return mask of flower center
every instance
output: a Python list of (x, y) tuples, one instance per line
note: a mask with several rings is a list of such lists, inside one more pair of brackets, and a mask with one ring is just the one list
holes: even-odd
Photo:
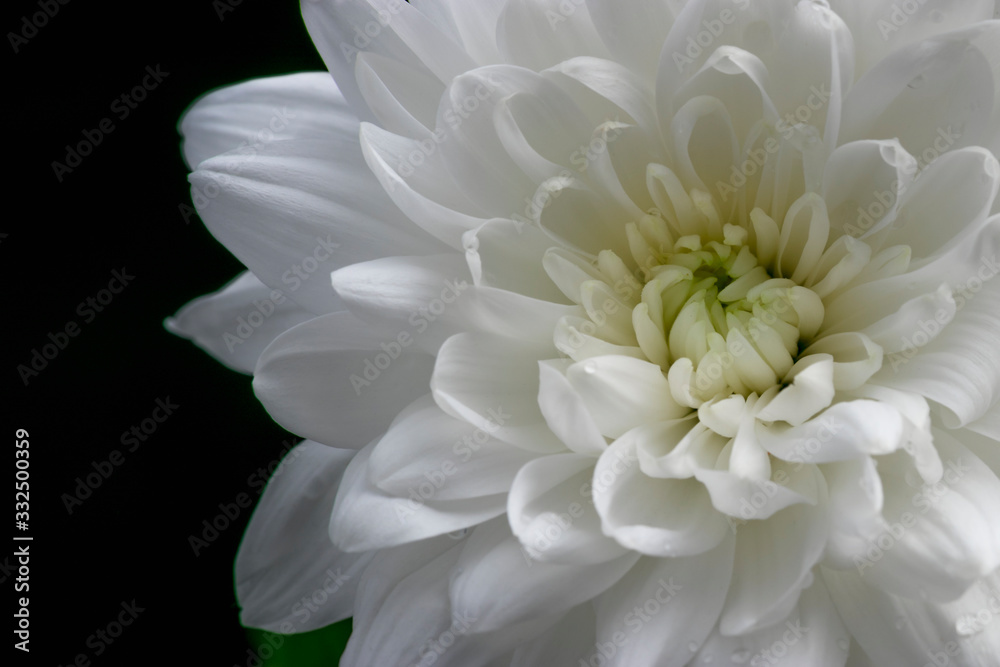
[[(627, 226), (629, 248), (634, 265), (627, 263), (611, 250), (602, 251), (588, 272), (594, 280), (585, 280), (580, 288), (580, 302), (587, 311), (590, 321), (577, 324), (569, 336), (562, 336), (562, 350), (577, 360), (601, 354), (635, 352), (665, 370), (675, 401), (694, 409), (707, 401), (732, 395), (760, 395), (783, 381), (801, 351), (821, 327), (825, 310), (820, 296), (789, 277), (774, 277), (782, 274), (777, 239), (747, 231), (755, 225), (715, 224), (689, 225), (686, 234), (677, 236), (678, 225), (670, 225), (657, 213)], [(590, 336), (603, 345), (567, 343)], [(755, 210), (750, 218), (766, 216), (761, 210)]]
[[(655, 324), (662, 322), (662, 332), (667, 345), (670, 381), (674, 392), (685, 403), (702, 402), (721, 395), (762, 393), (779, 382), (791, 368), (803, 342), (815, 334), (823, 319), (823, 303), (816, 294), (787, 278), (774, 278), (748, 245), (748, 231), (736, 225), (724, 225), (722, 241), (708, 240), (699, 235), (682, 236), (672, 243), (667, 252), (639, 252), (649, 266), (651, 256), (657, 263), (649, 267), (637, 309)], [(647, 227), (660, 225), (653, 219), (643, 221)]]

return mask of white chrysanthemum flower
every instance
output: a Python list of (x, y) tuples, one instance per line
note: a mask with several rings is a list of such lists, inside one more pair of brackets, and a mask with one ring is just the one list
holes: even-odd
[(206, 95), (181, 122), (196, 204), (208, 227), (251, 271), (221, 291), (189, 305), (169, 324), (233, 367), (254, 374), (255, 391), (276, 421), (305, 438), (264, 494), (236, 562), (244, 623), (281, 632), (303, 632), (353, 615), (355, 630), (341, 665), (677, 666), (711, 664), (908, 667), (1000, 665), (1000, 270), (999, 264), (1000, 32), (992, 0), (629, 0), (329, 0), (302, 4), (310, 34), (332, 72), (253, 81)]

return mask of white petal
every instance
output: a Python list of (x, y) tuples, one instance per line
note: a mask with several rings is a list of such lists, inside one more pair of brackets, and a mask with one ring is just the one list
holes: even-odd
[(528, 558), (527, 553), (505, 524), (495, 523), (477, 528), (466, 543), (451, 582), (452, 612), (461, 615), (469, 615), (477, 619), (476, 632), (484, 632), (564, 611), (601, 593), (620, 579), (638, 561), (638, 554), (628, 554), (610, 561), (594, 565), (574, 565), (537, 562)]
[(499, 18), (497, 29), (497, 41), (501, 52), (508, 62), (538, 71), (572, 57), (588, 55), (602, 57), (609, 55), (596, 31), (585, 3), (560, 4), (559, 0), (508, 0)]
[(637, 665), (655, 665), (659, 667), (682, 667), (691, 659), (690, 646), (700, 646), (715, 625), (724, 602), (733, 570), (734, 539), (730, 536), (713, 550), (701, 555), (677, 558), (643, 558), (613, 587), (596, 600), (598, 634), (596, 646), (605, 647), (609, 644), (617, 649), (607, 664), (622, 667)]
[[(495, 667), (497, 658), (511, 653), (518, 646), (544, 632), (556, 619), (548, 618), (543, 621), (504, 629), (498, 632), (479, 633), (479, 619), (468, 614), (453, 613), (448, 594), (448, 579), (465, 544), (440, 537), (425, 546), (408, 548), (419, 553), (404, 560), (406, 553), (392, 554), (389, 558), (377, 559), (365, 574), (359, 598), (367, 598), (366, 613), (355, 618), (356, 627), (341, 662), (344, 667), (367, 667), (373, 665), (412, 665), (432, 663), (441, 667)], [(433, 557), (447, 545), (439, 546), (440, 542), (450, 542), (455, 546)], [(402, 564), (403, 572), (390, 568), (395, 564)]]
[[(956, 312), (956, 303), (951, 291), (947, 285), (941, 285), (936, 291), (916, 297), (905, 303), (894, 313), (865, 328), (863, 333), (871, 338), (873, 342), (882, 347), (885, 354), (890, 355), (906, 351), (914, 347), (909, 338), (919, 329), (920, 324), (924, 322), (924, 333), (929, 340), (936, 336), (954, 317)], [(936, 321), (936, 325), (932, 329), (927, 323)], [(891, 357), (889, 364), (894, 365)]]
[(588, 601), (565, 613), (559, 623), (537, 639), (519, 647), (508, 667), (551, 667), (555, 665), (576, 665), (580, 659), (585, 663), (594, 651), (595, 633), (595, 615), (592, 604)]
[(740, 635), (779, 622), (789, 614), (799, 598), (800, 592), (813, 583), (812, 568), (822, 557), (827, 537), (828, 521), (822, 508), (798, 504), (787, 508), (765, 520), (750, 522), (738, 528), (733, 580), (727, 601), (720, 620), (720, 632), (724, 635)]
[(794, 426), (800, 425), (808, 420), (821, 410), (829, 406), (835, 394), (834, 381), (834, 361), (827, 355), (813, 355), (800, 358), (784, 378), (785, 383), (791, 383), (779, 392), (758, 414), (760, 421), (784, 421)]
[(602, 519), (604, 532), (613, 537), (624, 546), (652, 556), (683, 556), (702, 553), (713, 548), (723, 540), (728, 531), (724, 517), (715, 510), (703, 486), (694, 479), (665, 479), (648, 477), (639, 469), (635, 438), (627, 435), (613, 443), (601, 457), (595, 470), (592, 488), (594, 503)]
[(629, 4), (629, 11), (621, 11), (621, 5), (614, 0), (587, 0), (587, 5), (597, 31), (616, 61), (650, 81), (654, 80), (662, 45), (683, 3), (676, 0), (643, 0)]
[(567, 379), (581, 397), (602, 434), (611, 437), (618, 437), (632, 428), (646, 423), (667, 420), (679, 417), (686, 413), (687, 409), (677, 405), (673, 400), (667, 380), (659, 366), (635, 358), (616, 356), (600, 356), (570, 366), (567, 372)]
[(434, 353), (443, 341), (460, 330), (456, 323), (456, 310), (467, 295), (471, 280), (463, 257), (456, 252), (438, 255), (395, 257), (356, 263), (333, 272), (331, 276), (333, 287), (355, 316), (385, 331), (398, 331), (397, 341), (407, 346), (415, 344), (419, 348)]
[(407, 497), (387, 494), (370, 482), (368, 464), (376, 440), (358, 453), (346, 470), (337, 495), (329, 525), (329, 535), (335, 545), (346, 552), (356, 552), (397, 546), (471, 527), (502, 514), (506, 503), (506, 493), (461, 500), (438, 500), (432, 496), (426, 501), (417, 489)]
[(346, 103), (330, 75), (325, 72), (310, 72), (258, 79), (212, 91), (197, 100), (181, 119), (179, 128), (184, 138), (183, 149), (187, 165), (193, 170), (205, 159), (234, 150), (251, 156), (266, 143), (289, 139), (312, 140), (337, 140), (357, 137), (358, 120)]
[(415, 492), (422, 500), (451, 500), (479, 497), (507, 492), (521, 467), (536, 457), (532, 454), (493, 439), (490, 433), (447, 415), (435, 404), (429, 393), (416, 401), (399, 414), (372, 452), (368, 472), (369, 479), (384, 492), (401, 497), (409, 497)]
[(313, 318), (314, 314), (302, 308), (281, 293), (264, 285), (251, 272), (244, 272), (220, 290), (192, 301), (179, 310), (175, 316), (166, 320), (165, 325), (172, 333), (189, 339), (231, 369), (249, 374), (253, 372), (262, 351), (280, 334), (298, 324)]
[(860, 331), (900, 309), (909, 300), (933, 292), (944, 284), (964, 295), (966, 302), (974, 290), (979, 291), (983, 282), (1000, 272), (996, 257), (1000, 254), (1000, 217), (995, 216), (977, 225), (962, 225), (962, 233), (945, 247), (913, 268), (909, 268), (909, 251), (904, 247), (889, 248), (878, 253), (872, 260), (872, 266), (867, 269), (847, 288), (825, 299), (827, 331)]
[(985, 284), (978, 279), (954, 295), (958, 312), (932, 341), (930, 336), (941, 326), (937, 319), (922, 320), (919, 328), (911, 333), (903, 352), (890, 358), (873, 380), (879, 384), (921, 394), (943, 406), (945, 424), (950, 427), (962, 426), (982, 417), (1000, 396), (1000, 281), (993, 278), (1000, 269), (994, 262), (991, 269), (980, 267), (980, 274), (991, 276)]
[(538, 458), (522, 467), (511, 486), (507, 510), (511, 527), (529, 557), (534, 561), (585, 565), (605, 562), (626, 554), (627, 550), (601, 532), (601, 521), (594, 507), (591, 489), (595, 458), (578, 454), (559, 454)]
[(951, 151), (928, 165), (900, 198), (899, 211), (883, 244), (888, 245), (909, 244), (915, 260), (931, 256), (963, 233), (965, 226), (976, 227), (987, 217), (1000, 186), (1000, 164), (990, 152), (982, 148), (975, 147)]
[(822, 580), (818, 580), (801, 593), (797, 605), (783, 622), (741, 636), (729, 637), (715, 631), (690, 663), (693, 666), (715, 661), (716, 657), (730, 656), (732, 663), (760, 666), (784, 663), (790, 665), (814, 667), (843, 667), (848, 656), (850, 640)]
[(538, 361), (548, 350), (532, 347), (530, 343), (486, 334), (462, 333), (451, 338), (440, 348), (431, 383), (434, 398), (445, 412), (493, 434), (498, 438), (529, 451), (546, 452), (565, 451), (565, 447), (548, 428), (538, 405)]
[(858, 77), (894, 50), (911, 43), (992, 18), (994, 3), (990, 0), (927, 0), (918, 6), (908, 5), (904, 7), (896, 0), (869, 0), (862, 2), (851, 0), (830, 0), (829, 4), (847, 23), (854, 39), (858, 62)]
[(430, 136), (435, 123), (437, 104), (444, 87), (439, 80), (419, 65), (411, 62), (404, 62), (375, 53), (358, 53), (355, 75), (360, 92), (382, 127), (391, 132), (424, 140)]
[(879, 470), (883, 489), (885, 526), (879, 534), (869, 536), (864, 554), (856, 553), (853, 557), (857, 570), (870, 583), (896, 594), (916, 598), (917, 591), (937, 601), (953, 600), (977, 579), (1000, 566), (1000, 529), (995, 520), (1000, 508), (1000, 480), (976, 455), (937, 428), (934, 432), (935, 444), (946, 467), (942, 480), (934, 485), (923, 483), (910, 462), (898, 454), (891, 458), (881, 460)]
[(277, 338), (261, 355), (255, 372), (254, 387), (257, 396), (277, 422), (293, 432), (331, 446), (359, 449), (386, 429), (395, 415), (427, 390), (434, 358), (411, 347), (403, 348), (393, 337), (380, 335), (348, 313), (342, 312), (316, 318), (294, 327)]
[(440, 251), (443, 247), (414, 226), (399, 213), (364, 166), (354, 140), (335, 141), (305, 140), (278, 141), (263, 145), (253, 156), (230, 153), (205, 160), (190, 176), (194, 197), (206, 197), (197, 210), (211, 232), (267, 286), (285, 291), (296, 302), (317, 313), (331, 312), (337, 304), (328, 281), (329, 272), (346, 264), (396, 254), (426, 254)]
[(549, 428), (570, 449), (578, 453), (594, 456), (600, 456), (606, 448), (607, 444), (581, 398), (565, 377), (566, 363), (557, 361), (541, 361), (539, 365), (539, 407)]
[(775, 456), (787, 461), (821, 463), (854, 459), (864, 455), (888, 454), (897, 450), (903, 445), (904, 426), (902, 417), (897, 409), (879, 401), (857, 400), (837, 403), (819, 415), (798, 426), (789, 427), (778, 424), (770, 425), (758, 424), (756, 432), (762, 446)]
[(844, 102), (841, 141), (897, 137), (902, 145), (925, 164), (951, 149), (979, 145), (994, 149), (996, 145), (998, 109), (994, 94), (998, 74), (994, 65), (1000, 23), (989, 21), (902, 47), (871, 68), (851, 89)]
[(893, 217), (899, 205), (899, 194), (907, 191), (917, 171), (917, 161), (894, 139), (856, 141), (837, 147), (829, 157), (824, 174), (823, 193), (830, 219), (831, 233), (834, 239), (844, 233), (858, 239), (885, 219)]
[(996, 573), (982, 580), (954, 602), (938, 604), (895, 596), (870, 585), (856, 573), (851, 571), (841, 572), (823, 568), (823, 576), (840, 616), (853, 637), (871, 658), (871, 664), (881, 667), (912, 667), (916, 665), (955, 665), (963, 667), (989, 667), (1000, 652), (1000, 634), (996, 626), (996, 615), (1000, 610), (1000, 576)]
[(439, 131), (429, 138), (418, 140), (397, 135), (369, 123), (361, 123), (360, 142), (365, 162), (388, 197), (417, 226), (455, 249), (461, 248), (462, 234), (477, 227), (485, 221), (477, 208), (447, 174), (440, 145), (447, 137)]
[(1000, 441), (1000, 402), (998, 402), (978, 420), (966, 425), (967, 428), (975, 432), (996, 440)]
[(353, 615), (353, 602), (360, 575), (373, 556), (371, 552), (344, 554), (330, 542), (327, 527), (340, 479), (356, 451), (335, 449), (307, 440), (291, 450), (271, 477), (244, 536), (236, 562), (236, 590), (242, 608), (241, 621), (244, 625), (289, 634), (317, 629)]
[(547, 250), (553, 246), (553, 241), (535, 226), (513, 220), (494, 219), (465, 234), (464, 241), (467, 261), (477, 285), (495, 287), (539, 299), (566, 304), (566, 299), (546, 273), (543, 263)]
[[(504, 0), (483, 0), (479, 2), (471, 3), (460, 0), (440, 0), (436, 4), (448, 14), (463, 45), (473, 59), (481, 65), (502, 61), (497, 47), (496, 40), (498, 18), (505, 3)], [(420, 1), (414, 4), (422, 11), (426, 11), (429, 2)]]

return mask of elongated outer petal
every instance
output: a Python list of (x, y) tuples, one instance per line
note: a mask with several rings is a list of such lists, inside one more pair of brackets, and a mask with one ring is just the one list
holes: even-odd
[(660, 667), (683, 667), (691, 658), (691, 646), (697, 648), (712, 631), (724, 603), (733, 569), (734, 538), (730, 535), (710, 552), (696, 556), (673, 558), (643, 558), (614, 586), (595, 600), (597, 612), (597, 639), (602, 647), (609, 643), (619, 648), (607, 664), (622, 667), (637, 665), (656, 665)]
[(196, 100), (181, 119), (179, 129), (184, 138), (182, 148), (187, 165), (193, 170), (205, 159), (234, 150), (246, 155), (253, 155), (266, 143), (290, 139), (311, 140), (333, 140), (358, 136), (358, 118), (346, 103), (328, 72), (308, 72), (253, 80), (212, 91)]
[(427, 390), (433, 363), (433, 357), (411, 347), (405, 349), (395, 341), (395, 332), (381, 336), (348, 312), (340, 312), (317, 318), (296, 326), (280, 336), (262, 353), (255, 371), (254, 390), (272, 417), (288, 430), (331, 446), (358, 449), (383, 432), (397, 413)]
[(341, 477), (356, 451), (331, 448), (314, 442), (305, 441), (290, 451), (271, 477), (244, 536), (236, 562), (236, 591), (242, 609), (241, 621), (244, 625), (286, 634), (311, 631), (353, 615), (354, 599), (361, 574), (373, 557), (372, 551), (346, 555), (330, 542), (326, 528)]
[(329, 526), (330, 537), (337, 546), (345, 551), (356, 552), (398, 546), (468, 528), (503, 514), (507, 494), (497, 494), (470, 499), (448, 501), (435, 499), (431, 493), (426, 501), (417, 489), (407, 497), (385, 493), (370, 482), (368, 464), (376, 440), (358, 453), (346, 470), (336, 498)]
[(331, 273), (333, 287), (355, 315), (375, 326), (405, 334), (404, 341), (433, 353), (447, 337), (459, 331), (454, 322), (456, 305), (466, 294), (471, 281), (463, 257), (456, 252), (423, 256), (400, 256), (355, 263)]
[(261, 353), (277, 336), (298, 324), (313, 318), (314, 314), (262, 283), (251, 272), (244, 272), (217, 292), (203, 296), (187, 304), (173, 317), (165, 321), (166, 328), (174, 334), (188, 338), (227, 367), (251, 375)]
[(851, 570), (839, 571), (823, 568), (822, 574), (841, 618), (854, 638), (877, 667), (907, 667), (927, 665), (950, 665), (958, 667), (991, 667), (1000, 653), (1000, 636), (995, 625), (1000, 608), (1000, 572), (994, 572), (978, 581), (959, 598), (951, 602), (937, 604), (917, 598), (900, 597), (871, 586), (861, 575)]
[(266, 285), (284, 291), (291, 299), (318, 314), (331, 312), (339, 306), (327, 278), (332, 270), (351, 263), (391, 255), (440, 253), (445, 247), (420, 230), (397, 210), (364, 164), (356, 137), (333, 140), (290, 140), (265, 143), (252, 156), (233, 152), (205, 160), (189, 177), (196, 203), (204, 197), (198, 211), (210, 231)]
[(548, 345), (553, 355), (552, 332), (559, 318), (579, 312), (577, 307), (558, 304), (487, 286), (473, 285), (463, 257), (457, 253), (423, 256), (389, 257), (350, 265), (334, 272), (331, 277), (334, 287), (349, 309), (360, 318), (386, 331), (395, 331), (399, 342), (435, 353), (447, 337), (458, 333), (471, 331), (502, 335)]
[(592, 565), (576, 565), (538, 562), (531, 559), (507, 525), (499, 523), (479, 527), (469, 538), (454, 571), (450, 587), (453, 613), (475, 617), (478, 621), (474, 632), (484, 632), (563, 612), (601, 593), (619, 580), (638, 560), (639, 554), (628, 554), (606, 562)]

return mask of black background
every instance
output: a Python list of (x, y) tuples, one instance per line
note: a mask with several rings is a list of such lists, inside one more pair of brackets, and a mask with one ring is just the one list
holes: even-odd
[[(4, 376), (3, 425), (8, 434), (3, 475), (13, 482), (15, 458), (8, 438), (20, 427), (30, 432), (30, 489), (30, 656), (12, 649), (14, 622), (9, 614), (3, 633), (16, 664), (69, 665), (83, 652), (95, 665), (144, 664), (246, 665), (249, 640), (239, 622), (233, 587), (233, 559), (251, 510), (246, 510), (196, 557), (188, 541), (241, 493), (259, 494), (247, 481), (258, 468), (273, 462), (293, 439), (272, 422), (253, 395), (249, 377), (229, 371), (188, 342), (168, 334), (161, 322), (191, 299), (221, 287), (243, 268), (193, 216), (187, 224), (179, 207), (191, 204), (176, 126), (183, 111), (196, 97), (214, 88), (255, 77), (323, 68), (302, 22), (297, 2), (198, 0), (181, 4), (41, 0), (59, 9), (33, 36), (22, 20), (41, 11), (38, 1), (12, 3), (3, 22), (8, 79), (4, 137), (10, 211), (0, 226), (0, 264), (3, 268)], [(17, 369), (72, 320), (82, 329), (26, 387)], [(66, 145), (79, 142), (106, 117), (116, 128), (59, 183), (51, 163), (66, 161)], [(62, 498), (117, 448), (125, 461), (69, 514)], [(122, 433), (151, 416), (157, 399), (168, 399), (179, 408), (133, 453), (121, 445)], [(77, 312), (78, 304), (107, 287), (113, 271), (124, 268), (135, 280), (88, 324)], [(147, 65), (170, 74), (123, 120), (111, 109), (114, 100), (142, 82)], [(99, 657), (90, 636), (116, 619), (122, 604), (133, 601), (145, 611)], [(10, 527), (0, 529), (0, 566), (13, 561), (14, 488), (8, 480), (0, 508)], [(13, 607), (15, 574), (0, 568), (0, 589)], [(30, 35), (15, 54), (9, 33)]]

